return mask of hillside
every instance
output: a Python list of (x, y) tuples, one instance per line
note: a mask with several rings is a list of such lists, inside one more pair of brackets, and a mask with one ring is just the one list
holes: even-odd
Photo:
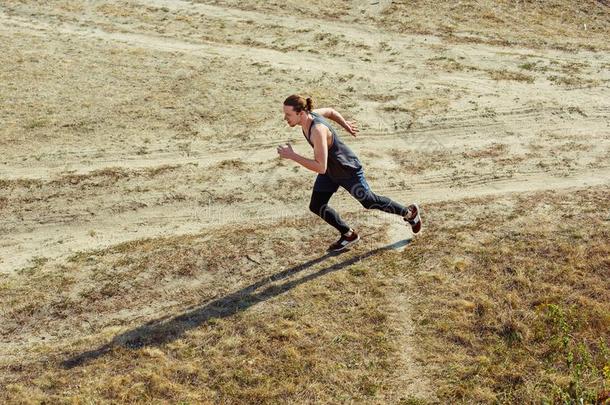
[[(6, 0), (0, 6), (0, 150), (0, 233), (0, 401), (10, 403), (555, 403), (603, 403), (610, 390), (610, 262), (609, 241), (610, 141), (609, 57), (610, 9), (606, 1), (365, 1), (262, 2), (138, 0), (62, 1)], [(404, 203), (417, 201), (423, 210), (425, 229), (415, 238), (399, 218), (364, 209), (343, 190), (330, 203), (360, 230), (363, 242), (344, 255), (326, 255), (325, 248), (339, 235), (307, 209), (315, 173), (277, 156), (276, 146), (289, 141), (300, 154), (312, 155), (300, 131), (282, 122), (282, 101), (293, 92), (312, 96), (316, 106), (332, 106), (361, 127), (356, 139), (343, 130), (339, 134), (361, 158), (372, 190)]]

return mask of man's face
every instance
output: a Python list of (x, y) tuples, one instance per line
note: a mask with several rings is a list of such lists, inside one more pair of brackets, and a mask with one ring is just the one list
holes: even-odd
[(284, 114), (284, 120), (291, 126), (289, 127), (293, 127), (296, 125), (300, 122), (300, 114), (295, 112), (293, 107), (291, 106), (285, 106), (284, 104), (283, 108)]

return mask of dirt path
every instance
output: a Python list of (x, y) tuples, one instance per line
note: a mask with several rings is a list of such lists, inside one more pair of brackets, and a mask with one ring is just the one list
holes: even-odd
[[(409, 118), (417, 124), (407, 129), (391, 130), (392, 123), (378, 113), (380, 102), (362, 102), (358, 115), (369, 126), (353, 143), (359, 152), (376, 151), (367, 167), (377, 191), (405, 201), (416, 198), (422, 203), (480, 195), (575, 187), (608, 183), (610, 173), (603, 159), (609, 153), (608, 118), (610, 104), (602, 95), (608, 86), (563, 89), (548, 83), (540, 83), (532, 94), (531, 85), (517, 81), (498, 81), (489, 78), (485, 69), (498, 69), (499, 65), (516, 65), (535, 52), (535, 58), (559, 64), (588, 60), (587, 71), (602, 80), (610, 78), (607, 70), (599, 68), (608, 62), (607, 58), (585, 52), (573, 53), (461, 44), (444, 47), (440, 38), (420, 35), (398, 36), (365, 25), (356, 26), (343, 22), (324, 24), (321, 20), (233, 9), (210, 5), (160, 0), (141, 1), (142, 6), (161, 8), (177, 16), (201, 15), (234, 23), (255, 21), (288, 29), (299, 28), (344, 36), (371, 47), (382, 42), (405, 58), (389, 63), (377, 54), (363, 64), (359, 53), (328, 57), (297, 51), (280, 51), (270, 48), (196, 40), (183, 32), (159, 34), (138, 31), (136, 24), (111, 27), (106, 18), (93, 10), (78, 24), (39, 15), (35, 17), (0, 12), (1, 32), (35, 36), (51, 41), (72, 38), (85, 41), (98, 40), (101, 46), (121, 46), (146, 50), (160, 55), (177, 54), (184, 58), (222, 58), (240, 63), (265, 63), (280, 69), (304, 71), (308, 74), (335, 73), (365, 76), (377, 86), (412, 87), (413, 77), (420, 86), (463, 92), (494, 101), (494, 110), (465, 109), (466, 101), (453, 97), (454, 109), (441, 113)], [(130, 211), (108, 216), (65, 210), (56, 215), (6, 217), (2, 225), (13, 230), (3, 241), (2, 271), (9, 272), (24, 266), (35, 257), (58, 258), (79, 250), (102, 248), (131, 239), (197, 231), (210, 227), (243, 221), (243, 212), (260, 222), (277, 220), (279, 211), (306, 214), (307, 189), (293, 202), (271, 201), (262, 207), (255, 194), (236, 206), (210, 200), (202, 206), (185, 203), (159, 206), (137, 203)], [(48, 181), (67, 175), (84, 174), (112, 167), (134, 170), (172, 165), (195, 165), (203, 172), (226, 160), (235, 160), (254, 168), (274, 158), (273, 149), (280, 139), (256, 138), (231, 149), (214, 148), (208, 144), (196, 144), (189, 153), (163, 149), (151, 150), (144, 156), (132, 150), (120, 148), (102, 151), (95, 143), (76, 150), (64, 149), (44, 154), (38, 162), (27, 161), (28, 153), (9, 155), (0, 170), (3, 179), (16, 181), (27, 178)], [(481, 171), (444, 169), (410, 174), (408, 181), (399, 184), (384, 174), (397, 169), (396, 159), (391, 157), (396, 151), (409, 152), (407, 160), (421, 152), (427, 157), (487, 147), (493, 141), (505, 145), (510, 153), (520, 158), (530, 152), (538, 134), (550, 134), (540, 147), (547, 150), (566, 146), (575, 137), (583, 140), (586, 150), (572, 167), (565, 167), (561, 159), (562, 151), (551, 166), (492, 167)], [(480, 71), (462, 70), (447, 72), (429, 64), (430, 56), (441, 55), (440, 60), (458, 59), (465, 65), (476, 65)], [(264, 195), (270, 180), (268, 175), (252, 179), (252, 189)], [(220, 193), (231, 194), (238, 181), (234, 178), (218, 188)], [(335, 203), (338, 208), (346, 210), (359, 209), (350, 200), (344, 199)], [(388, 4), (380, 2), (364, 12), (378, 12)], [(287, 166), (271, 172), (279, 178), (288, 172)], [(524, 103), (513, 102), (529, 91), (531, 99)], [(559, 103), (568, 93), (572, 102), (568, 105)], [(362, 10), (363, 4), (355, 4), (354, 10)], [(478, 162), (464, 162), (474, 168)]]
[[(206, 229), (239, 224), (245, 220), (254, 221), (262, 226), (280, 219), (296, 218), (310, 214), (307, 209), (307, 200), (302, 200), (289, 205), (278, 203), (262, 207), (254, 202), (238, 206), (213, 204), (206, 206), (161, 207), (145, 208), (92, 221), (84, 217), (61, 217), (51, 218), (47, 216), (29, 222), (17, 221), (11, 224), (5, 221), (3, 225), (15, 225), (24, 231), (11, 233), (2, 242), (3, 255), (1, 264), (4, 272), (10, 272), (29, 265), (34, 258), (63, 259), (79, 251), (101, 249), (134, 239), (202, 232)], [(397, 200), (406, 202), (416, 198), (425, 208), (425, 203), (449, 200), (459, 201), (464, 198), (507, 193), (570, 188), (581, 188), (609, 183), (610, 169), (591, 171), (564, 178), (535, 173), (514, 178), (498, 179), (478, 177), (466, 180), (467, 184), (457, 189), (450, 186), (451, 180), (439, 180), (410, 185), (413, 191), (377, 188), (377, 192), (388, 195)], [(362, 208), (343, 191), (342, 197), (334, 199), (333, 206), (342, 212), (361, 212)]]
[[(526, 127), (529, 134), (569, 130), (572, 136), (591, 136), (589, 154), (601, 156), (608, 151), (607, 118), (610, 107), (607, 102), (593, 103), (601, 94), (601, 88), (588, 89), (585, 93), (570, 89), (571, 94), (590, 101), (574, 110), (548, 103), (561, 97), (564, 91), (545, 85), (537, 89), (538, 97), (547, 99), (546, 106), (518, 106), (503, 102), (486, 116), (474, 111), (457, 114), (446, 113), (441, 117), (426, 116), (419, 119), (416, 127), (401, 131), (387, 130), (388, 123), (380, 121), (376, 132), (374, 123), (354, 143), (355, 149), (376, 151), (382, 158), (398, 150), (416, 153), (422, 151), (431, 156), (453, 150), (467, 150), (488, 145), (490, 137), (505, 144), (513, 153), (527, 151), (527, 141), (534, 141), (520, 132)], [(14, 230), (3, 242), (2, 270), (6, 272), (25, 266), (34, 257), (59, 258), (80, 250), (102, 248), (131, 239), (194, 232), (210, 227), (243, 221), (243, 212), (260, 222), (277, 220), (279, 212), (306, 212), (306, 197), (292, 202), (272, 202), (263, 207), (254, 199), (235, 206), (208, 201), (204, 207), (185, 204), (166, 206), (138, 207), (119, 215), (90, 218), (87, 213), (63, 213), (57, 216), (47, 214), (39, 218), (6, 218), (4, 225)], [(321, 65), (319, 56), (239, 45), (194, 42), (146, 33), (109, 31), (88, 23), (79, 25), (2, 14), (3, 31), (43, 37), (68, 36), (102, 40), (104, 44), (120, 44), (165, 53), (179, 52), (184, 58), (217, 57), (263, 62), (280, 67), (317, 73), (330, 71), (354, 74), (364, 72), (355, 57), (325, 58)], [(607, 166), (587, 167), (581, 159), (580, 165), (559, 176), (545, 168), (533, 167), (507, 170), (503, 168), (479, 173), (446, 170), (412, 175), (406, 184), (397, 185), (387, 178), (372, 181), (377, 191), (405, 201), (415, 198), (423, 202), (511, 192), (605, 184), (610, 176)], [(189, 156), (177, 151), (152, 150), (146, 157), (123, 149), (102, 153), (96, 148), (62, 152), (61, 159), (53, 159), (53, 153), (48, 153), (40, 164), (18, 163), (25, 158), (15, 154), (1, 169), (2, 178), (16, 180), (26, 178), (50, 179), (59, 178), (65, 173), (84, 174), (110, 167), (120, 167), (129, 170), (175, 164), (194, 164), (204, 170), (226, 160), (238, 160), (249, 166), (257, 166), (273, 158), (273, 148), (279, 141), (259, 139), (229, 150), (213, 149), (205, 145), (192, 151)], [(357, 28), (342, 23), (323, 26), (326, 31), (370, 41), (383, 40), (404, 51), (414, 63), (423, 64), (438, 39), (424, 36), (398, 37), (362, 27)], [(320, 29), (320, 22), (312, 19), (296, 20), (291, 16), (271, 17), (263, 14), (208, 5), (156, 0), (145, 3), (177, 12), (198, 12), (226, 20), (256, 20), (291, 27), (298, 23), (310, 29)], [(419, 81), (469, 92), (520, 93), (525, 85), (518, 83), (502, 84), (469, 72), (453, 72), (449, 78), (437, 73), (432, 78)], [(530, 51), (467, 45), (452, 47), (451, 52), (485, 64), (491, 59), (518, 60)], [(406, 82), (418, 72), (404, 71), (401, 64), (392, 66), (380, 60), (367, 63), (365, 70), (375, 84), (390, 83), (397, 86)], [(568, 61), (586, 57), (555, 51), (544, 51), (543, 58)], [(369, 172), (374, 174), (380, 169), (397, 167), (395, 161), (381, 159), (371, 163)], [(342, 210), (359, 209), (351, 201), (340, 200), (335, 203)], [(364, 118), (379, 119), (373, 112), (376, 106), (372, 105), (360, 112)], [(261, 192), (268, 179), (254, 180), (253, 188)], [(228, 182), (223, 189), (229, 194), (233, 183)], [(281, 167), (276, 174), (280, 176), (285, 172)], [(303, 62), (295, 65), (295, 58)]]

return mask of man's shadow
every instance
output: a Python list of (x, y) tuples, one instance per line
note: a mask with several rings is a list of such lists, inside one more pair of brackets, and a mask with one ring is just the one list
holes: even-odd
[(170, 342), (181, 337), (188, 331), (202, 325), (212, 319), (228, 317), (246, 309), (258, 303), (279, 295), (299, 285), (344, 268), (364, 259), (385, 251), (397, 249), (407, 245), (411, 241), (406, 239), (401, 241), (371, 250), (303, 277), (277, 285), (270, 286), (260, 292), (255, 292), (258, 288), (302, 271), (333, 256), (337, 256), (337, 253), (329, 253), (301, 264), (279, 272), (230, 294), (191, 308), (186, 312), (180, 315), (172, 317), (167, 316), (150, 321), (143, 325), (115, 336), (112, 341), (96, 349), (76, 355), (61, 362), (62, 368), (73, 368), (100, 357), (109, 352), (115, 347), (140, 348), (146, 346), (154, 346)]

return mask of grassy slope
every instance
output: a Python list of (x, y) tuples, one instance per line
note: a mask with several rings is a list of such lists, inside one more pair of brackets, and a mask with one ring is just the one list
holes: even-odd
[[(17, 342), (27, 335), (32, 345), (17, 358), (2, 360), (2, 383), (9, 387), (0, 394), (2, 401), (42, 400), (87, 402), (97, 400), (149, 403), (153, 400), (265, 403), (288, 401), (337, 403), (352, 399), (360, 402), (413, 401), (397, 382), (399, 372), (400, 326), (388, 314), (394, 310), (396, 290), (414, 304), (412, 316), (417, 325), (417, 358), (426, 365), (440, 401), (525, 403), (583, 397), (590, 401), (609, 388), (610, 291), (608, 285), (610, 262), (607, 187), (566, 193), (551, 192), (426, 206), (427, 230), (403, 252), (376, 250), (365, 244), (345, 255), (320, 260), (315, 251), (327, 237), (324, 224), (309, 224), (309, 218), (285, 223), (278, 229), (252, 229), (239, 249), (236, 235), (226, 230), (211, 234), (141, 241), (120, 245), (112, 249), (74, 256), (67, 267), (46, 262), (1, 280), (0, 306), (5, 309), (1, 321), (3, 341)], [(297, 227), (314, 227), (302, 248)], [(481, 208), (479, 217), (469, 217), (468, 207)]]
[(526, 0), (522, 1), (502, 0), (468, 0), (456, 2), (436, 2), (428, 0), (396, 1), (382, 14), (383, 25), (402, 32), (417, 32), (443, 35), (458, 41), (480, 42), (512, 46), (540, 47), (576, 50), (580, 49), (601, 50), (608, 49), (607, 35), (610, 30), (610, 7), (597, 0), (589, 0), (576, 2), (561, 0)]
[(606, 187), (566, 193), (552, 192), (514, 196), (515, 206), (506, 205), (499, 201), (491, 201), (481, 214), (469, 218), (469, 207), (483, 201), (463, 201), (456, 207), (449, 204), (435, 207), (434, 220), (429, 221), (425, 240), (420, 240), (406, 251), (403, 263), (415, 272), (413, 291), (417, 292), (416, 316), (420, 334), (420, 343), (426, 362), (434, 367), (440, 398), (461, 398), (466, 402), (539, 403), (545, 401), (560, 402), (583, 398), (589, 404), (610, 388), (610, 243), (610, 232), (608, 191)]
[(387, 276), (369, 269), (374, 257), (392, 253), (363, 250), (331, 259), (315, 252), (328, 234), (321, 225), (303, 242), (295, 227), (305, 227), (309, 220), (286, 224), (285, 229), (245, 229), (246, 237), (227, 230), (211, 234), (127, 243), (108, 250), (74, 256), (67, 267), (44, 263), (2, 280), (2, 336), (12, 342), (27, 334), (31, 343), (18, 358), (2, 361), (2, 383), (9, 386), (0, 396), (5, 401), (85, 401), (102, 400), (148, 403), (152, 400), (217, 401), (251, 403), (299, 399), (311, 402), (329, 402), (350, 398), (369, 398), (390, 383), (397, 363), (396, 334), (399, 327), (388, 320), (384, 287), (388, 285)]
[(255, 10), (268, 10), (269, 12), (314, 15), (321, 19), (352, 21), (364, 24), (372, 24), (384, 29), (404, 33), (416, 33), (438, 35), (458, 41), (477, 42), (514, 46), (540, 47), (576, 50), (577, 49), (608, 50), (607, 36), (610, 29), (610, 5), (607, 1), (593, 0), (577, 1), (555, 0), (469, 0), (440, 2), (429, 0), (395, 0), (379, 14), (369, 13), (367, 2), (356, 3), (345, 0), (323, 1), (319, 0), (304, 2), (293, 0), (288, 1), (274, 0), (255, 4), (233, 0), (214, 0), (213, 3)]
[[(291, 401), (337, 403), (351, 399), (364, 403), (393, 401), (418, 402), (402, 390), (397, 378), (401, 342), (400, 327), (388, 314), (396, 309), (396, 291), (411, 300), (418, 333), (416, 351), (428, 370), (438, 401), (525, 403), (585, 398), (588, 403), (609, 390), (610, 364), (608, 349), (610, 332), (608, 187), (581, 191), (519, 195), (426, 206), (426, 231), (404, 253), (370, 252), (364, 244), (356, 252), (303, 267), (320, 256), (314, 253), (326, 239), (326, 226), (308, 218), (279, 228), (252, 229), (242, 250), (235, 248), (245, 240), (227, 230), (189, 237), (161, 238), (123, 244), (107, 250), (77, 255), (66, 265), (43, 261), (12, 276), (0, 275), (0, 334), (3, 345), (0, 374), (0, 402), (72, 402), (115, 401), (148, 403), (170, 401), (245, 403)], [(574, 49), (607, 49), (609, 10), (598, 1), (527, 1), (395, 2), (386, 12), (370, 21), (399, 32), (434, 33), (452, 40)], [(179, 74), (164, 88), (154, 77), (150, 85), (157, 97), (152, 103), (192, 101), (192, 109), (182, 114), (167, 111), (150, 125), (151, 132), (173, 128), (199, 111), (202, 118), (177, 131), (182, 137), (206, 122), (207, 103), (196, 104)], [(35, 131), (48, 125), (76, 132), (104, 125), (109, 119), (70, 121), (59, 110), (50, 123), (33, 116), (28, 129)], [(266, 2), (253, 8), (308, 13), (321, 9), (323, 2)], [(122, 101), (98, 112), (106, 119), (148, 91), (138, 93), (126, 86)], [(210, 91), (210, 102), (221, 94), (228, 77), (215, 84), (196, 74), (187, 78)], [(353, 20), (348, 2), (338, 2), (320, 18)], [(315, 97), (341, 103), (322, 91), (327, 83), (306, 82)], [(49, 95), (53, 93), (53, 73), (42, 69), (30, 73), (45, 76)], [(303, 250), (297, 228), (305, 226), (310, 230)], [(143, 121), (160, 115), (140, 110), (132, 112)], [(470, 217), (471, 207), (486, 207), (482, 215)], [(261, 109), (271, 110), (277, 101), (269, 99)], [(242, 127), (255, 118), (243, 116)], [(139, 54), (125, 56), (146, 62)]]

